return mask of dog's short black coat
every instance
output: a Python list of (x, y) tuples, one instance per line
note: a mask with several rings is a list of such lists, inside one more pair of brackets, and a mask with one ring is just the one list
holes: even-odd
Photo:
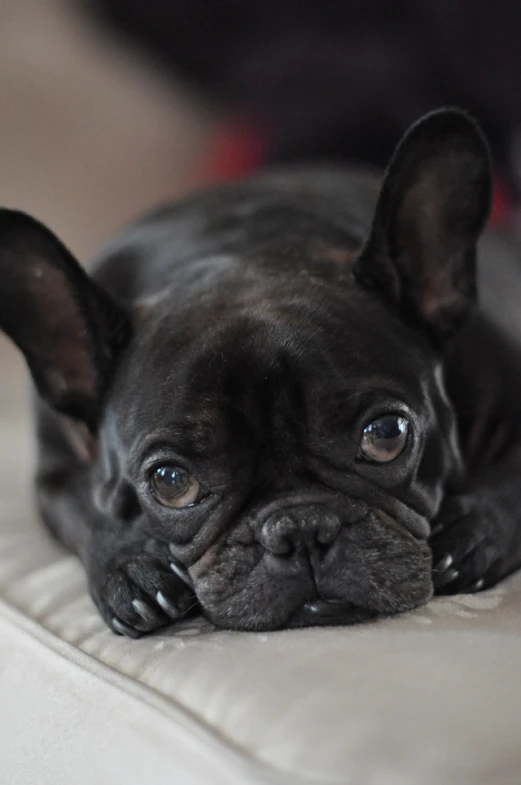
[(521, 327), (516, 311), (521, 279), (516, 253), (505, 240), (486, 236), (483, 264), (488, 310), (476, 302), (476, 244), (487, 220), (491, 190), (488, 148), (475, 122), (458, 110), (439, 110), (414, 125), (396, 151), (381, 186), (369, 174), (313, 169), (269, 173), (194, 196), (131, 227), (103, 253), (91, 279), (50, 231), (26, 214), (0, 211), (0, 325), (24, 352), (38, 392), (37, 423), (39, 444), (38, 497), (45, 523), (84, 563), (92, 596), (105, 620), (115, 631), (137, 636), (177, 618), (196, 603), (218, 626), (254, 630), (321, 624), (345, 624), (412, 608), (439, 592), (471, 591), (494, 584), (521, 564)]

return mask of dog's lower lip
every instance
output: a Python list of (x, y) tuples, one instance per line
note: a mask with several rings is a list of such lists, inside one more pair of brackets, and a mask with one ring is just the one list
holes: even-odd
[(348, 602), (339, 600), (326, 600), (320, 599), (309, 602), (304, 605), (304, 610), (309, 612), (314, 615), (318, 615), (325, 616), (340, 615), (345, 612), (348, 608), (352, 607), (352, 604)]

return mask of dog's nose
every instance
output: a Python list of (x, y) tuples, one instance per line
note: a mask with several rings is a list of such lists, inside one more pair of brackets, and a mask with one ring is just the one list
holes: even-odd
[(341, 526), (339, 518), (329, 510), (317, 509), (293, 510), (270, 515), (263, 523), (260, 530), (259, 539), (263, 547), (268, 551), (278, 556), (290, 556), (304, 547), (329, 546), (336, 538)]

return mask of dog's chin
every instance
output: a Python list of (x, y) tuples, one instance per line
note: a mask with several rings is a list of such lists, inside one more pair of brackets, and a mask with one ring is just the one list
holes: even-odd
[(327, 601), (319, 599), (303, 603), (296, 611), (291, 612), (287, 618), (278, 617), (269, 612), (264, 615), (255, 613), (250, 616), (243, 616), (236, 618), (222, 618), (218, 612), (211, 620), (219, 627), (236, 631), (253, 632), (262, 632), (310, 627), (341, 626), (346, 626), (371, 621), (382, 615), (377, 612), (358, 607), (348, 602)]
[(358, 607), (352, 603), (339, 601), (323, 600), (319, 599), (305, 603), (288, 621), (285, 628), (298, 628), (314, 626), (342, 626), (355, 624), (373, 620), (379, 616), (378, 612)]
[(434, 594), (430, 570), (430, 554), (424, 554), (410, 563), (408, 572), (396, 577), (398, 582), (394, 586), (370, 585), (371, 577), (363, 585), (350, 583), (348, 576), (344, 579), (345, 591), (322, 595), (318, 593), (315, 581), (291, 581), (273, 586), (268, 578), (262, 586), (245, 584), (228, 588), (226, 592), (215, 594), (211, 589), (198, 594), (205, 615), (218, 627), (238, 631), (262, 632), (319, 626), (347, 626), (375, 620), (411, 610), (428, 602)]
[(220, 628), (247, 632), (263, 632), (311, 627), (348, 626), (372, 621), (412, 609), (428, 601), (432, 596), (432, 587), (428, 585), (423, 595), (417, 595), (413, 602), (403, 604), (398, 610), (390, 609), (386, 612), (374, 609), (360, 607), (347, 601), (316, 599), (304, 602), (296, 609), (288, 613), (273, 613), (272, 609), (267, 610), (265, 614), (257, 610), (251, 613), (243, 612), (237, 615), (224, 613), (219, 611), (206, 613), (211, 621)]

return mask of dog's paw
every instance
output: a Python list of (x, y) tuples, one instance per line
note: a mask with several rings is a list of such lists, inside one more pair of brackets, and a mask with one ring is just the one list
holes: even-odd
[(91, 594), (103, 618), (115, 633), (135, 638), (154, 631), (182, 617), (197, 604), (191, 581), (186, 569), (173, 561), (166, 546), (159, 548), (154, 540), (154, 547), (145, 549), (142, 542), (127, 547), (100, 564), (98, 560), (89, 571), (89, 581)]
[(453, 594), (463, 592), (475, 592), (493, 585), (507, 572), (503, 568), (505, 560), (496, 511), (473, 496), (457, 496), (448, 498), (444, 504), (436, 521), (433, 526), (430, 541), (433, 557), (432, 578), (436, 594)]

